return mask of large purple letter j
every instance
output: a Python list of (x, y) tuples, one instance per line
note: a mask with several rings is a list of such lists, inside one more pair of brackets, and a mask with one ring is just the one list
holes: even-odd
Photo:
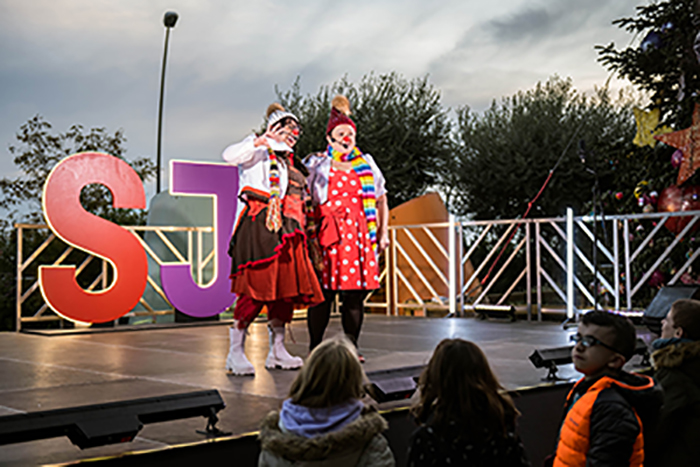
[(161, 279), (164, 292), (173, 307), (188, 315), (195, 317), (209, 317), (220, 313), (232, 304), (234, 297), (230, 290), (229, 274), (231, 265), (231, 260), (227, 253), (228, 245), (236, 215), (238, 184), (238, 168), (226, 164), (178, 161), (171, 161), (171, 195), (212, 196), (214, 209), (214, 229), (215, 267), (214, 278), (209, 286), (203, 287), (195, 283), (189, 264), (165, 264), (161, 266)]

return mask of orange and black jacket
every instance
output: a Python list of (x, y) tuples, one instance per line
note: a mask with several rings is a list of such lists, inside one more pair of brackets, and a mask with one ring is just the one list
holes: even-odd
[(657, 418), (662, 399), (662, 392), (659, 385), (650, 377), (641, 375), (620, 372), (614, 375), (604, 375), (593, 380), (582, 379), (577, 382), (568, 395), (564, 411), (565, 415), (562, 424), (553, 465), (557, 467), (574, 466), (599, 467), (604, 466), (642, 466), (644, 462), (644, 432), (651, 429)]

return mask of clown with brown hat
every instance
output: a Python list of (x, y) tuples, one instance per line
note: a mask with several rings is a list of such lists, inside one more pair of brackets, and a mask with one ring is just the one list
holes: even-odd
[(299, 119), (276, 103), (269, 106), (267, 113), (267, 130), (260, 136), (253, 134), (223, 150), (223, 160), (238, 167), (239, 185), (238, 217), (229, 248), (229, 254), (232, 259), (231, 276), (231, 290), (238, 296), (234, 312), (234, 325), (229, 329), (230, 345), (225, 368), (234, 375), (253, 375), (256, 371), (244, 353), (247, 328), (260, 313), (263, 307), (267, 307), (270, 348), (265, 364), (266, 368), (297, 369), (304, 363), (300, 357), (290, 355), (284, 345), (285, 325), (291, 322), (295, 305), (308, 306), (323, 302), (323, 296), (306, 249), (306, 217), (307, 191), (305, 177), (294, 167), (292, 152), (300, 133)]
[(330, 306), (336, 295), (340, 292), (342, 305), (340, 309), (344, 331), (357, 346), (364, 313), (363, 302), (367, 292), (379, 288), (379, 273), (378, 256), (388, 245), (388, 209), (384, 176), (371, 155), (362, 152), (356, 145), (357, 128), (350, 116), (350, 104), (347, 98), (339, 95), (333, 99), (326, 135), (328, 145), (326, 151), (308, 155), (304, 162), (309, 172), (307, 179), (315, 209), (317, 229), (314, 234), (322, 252), (320, 278), (325, 300), (322, 304), (309, 308), (308, 319), (311, 350), (321, 342), (330, 316)]

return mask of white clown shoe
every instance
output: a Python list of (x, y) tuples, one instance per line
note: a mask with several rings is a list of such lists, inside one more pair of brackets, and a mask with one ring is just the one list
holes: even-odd
[(234, 327), (229, 329), (230, 341), (230, 349), (226, 361), (226, 370), (234, 375), (255, 375), (255, 370), (253, 366), (246, 356), (244, 350), (246, 335), (246, 329), (237, 329), (237, 323), (234, 323)]
[(270, 339), (270, 349), (267, 357), (265, 366), (269, 369), (283, 369), (290, 370), (300, 368), (303, 364), (303, 360), (299, 357), (290, 355), (284, 345), (285, 330), (285, 326), (273, 327), (268, 324), (268, 328)]

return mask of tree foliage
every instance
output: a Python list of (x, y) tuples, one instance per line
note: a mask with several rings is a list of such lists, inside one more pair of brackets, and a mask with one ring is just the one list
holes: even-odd
[(367, 74), (357, 83), (351, 83), (345, 77), (330, 85), (323, 85), (316, 94), (302, 95), (299, 78), (285, 93), (277, 89), (278, 97), (282, 105), (300, 118), (303, 128), (303, 134), (295, 150), (302, 157), (310, 153), (325, 150), (326, 144), (325, 133), (330, 111), (330, 100), (337, 94), (344, 94), (350, 99), (353, 113), (352, 117), (358, 128), (357, 145), (362, 151), (370, 154), (375, 158), (387, 181), (389, 204), (393, 207), (422, 194), (428, 189), (437, 187), (450, 169), (454, 146), (451, 138), (452, 124), (448, 114), (449, 110), (442, 105), (440, 93), (426, 77), (409, 80), (396, 73), (379, 75)]
[[(699, 29), (700, 18), (696, 12), (696, 0), (673, 0), (652, 3), (638, 7), (636, 16), (613, 21), (613, 23), (642, 39), (639, 45), (635, 43), (622, 49), (617, 49), (614, 43), (598, 47), (599, 59), (608, 69), (619, 77), (628, 80), (649, 96), (648, 109), (658, 108), (661, 116), (660, 123), (679, 131), (691, 125), (694, 105), (698, 100), (698, 91), (700, 87), (700, 66), (693, 50), (693, 42)], [(625, 171), (618, 173), (616, 184), (629, 200), (620, 211), (629, 212), (635, 210), (634, 199), (631, 195), (636, 187), (642, 182), (645, 190), (658, 192), (675, 183), (678, 171), (670, 165), (671, 156), (677, 149), (658, 143), (654, 148), (647, 146), (634, 148), (627, 157), (630, 161)], [(700, 176), (696, 173), (686, 184), (695, 185), (700, 184)]]
[[(637, 13), (634, 17), (622, 18), (612, 22), (640, 39), (623, 48), (616, 48), (614, 43), (597, 47), (600, 61), (620, 78), (629, 80), (637, 89), (649, 96), (647, 110), (658, 109), (660, 114), (660, 125), (669, 125), (675, 132), (691, 126), (694, 106), (699, 102), (698, 92), (700, 88), (700, 66), (693, 49), (693, 43), (700, 29), (700, 17), (696, 0), (668, 0), (655, 2), (637, 8)], [(625, 167), (615, 174), (614, 184), (627, 201), (619, 210), (624, 214), (643, 209), (637, 205), (633, 192), (659, 192), (676, 183), (678, 170), (671, 165), (671, 156), (677, 149), (660, 143), (653, 146), (633, 147), (624, 159)], [(632, 275), (637, 278), (656, 264), (656, 260), (676, 239), (674, 234), (663, 228), (637, 258), (633, 266)], [(667, 279), (675, 275), (677, 269), (698, 246), (695, 236), (691, 234), (690, 238), (681, 239), (681, 247), (674, 249), (656, 271)], [(632, 240), (634, 246), (639, 245), (656, 223), (641, 220), (633, 228)], [(700, 185), (700, 175), (696, 173), (684, 185)], [(640, 290), (650, 299), (655, 291), (650, 288)], [(664, 280), (659, 280), (656, 285), (663, 285)]]
[[(35, 223), (43, 222), (41, 199), (44, 184), (48, 175), (56, 164), (69, 155), (82, 152), (103, 152), (124, 159), (126, 139), (121, 129), (111, 134), (104, 128), (93, 128), (87, 133), (81, 125), (73, 125), (64, 133), (52, 134), (52, 125), (37, 114), (20, 127), (16, 137), (18, 144), (9, 146), (9, 151), (20, 174), (16, 178), (0, 178), (0, 208), (9, 214), (1, 221), (3, 230), (10, 228), (13, 222), (23, 221)], [(116, 209), (112, 207), (112, 196), (108, 189), (101, 185), (94, 184), (84, 188), (81, 194), (81, 203), (89, 212), (120, 224), (138, 224), (145, 222), (145, 215), (142, 210)], [(149, 158), (139, 158), (130, 163), (142, 180), (151, 179), (155, 174), (155, 166)]]
[[(612, 99), (607, 88), (597, 89), (595, 95), (588, 97), (573, 89), (571, 80), (554, 76), (546, 82), (496, 102), (480, 115), (466, 107), (458, 108), (457, 149), (457, 168), (451, 174), (449, 197), (451, 210), (458, 214), (472, 216), (476, 219), (509, 219), (521, 216), (544, 183), (550, 171), (556, 167), (551, 179), (530, 213), (530, 217), (561, 216), (569, 205), (579, 212), (591, 206), (593, 179), (591, 171), (594, 167), (601, 181), (601, 191), (608, 191), (610, 175), (620, 163), (619, 156), (629, 149), (634, 133), (634, 125), (629, 98)], [(577, 154), (580, 139), (584, 141), (587, 153), (586, 165), (582, 164)]]
[[(46, 178), (55, 165), (69, 155), (81, 152), (103, 152), (124, 159), (126, 139), (121, 129), (111, 134), (104, 128), (94, 128), (86, 132), (81, 125), (73, 125), (66, 132), (54, 134), (50, 123), (37, 114), (21, 126), (16, 136), (17, 144), (9, 146), (9, 151), (20, 174), (14, 178), (0, 178), (0, 211), (6, 213), (0, 220), (0, 330), (13, 329), (15, 313), (17, 244), (16, 231), (11, 228), (15, 222), (43, 223), (41, 196)], [(111, 192), (102, 185), (93, 184), (84, 188), (81, 194), (81, 202), (85, 210), (119, 224), (141, 224), (145, 222), (144, 210), (113, 209)], [(23, 238), (24, 251), (33, 251), (48, 237), (48, 231), (27, 229)], [(130, 163), (142, 180), (151, 179), (155, 173), (155, 166), (150, 159), (140, 158)], [(65, 246), (54, 242), (42, 252), (40, 259), (46, 257), (55, 258), (62, 253)], [(37, 277), (37, 265), (35, 260), (24, 272), (25, 277)], [(30, 308), (41, 306), (39, 294), (35, 293), (28, 298)], [(75, 261), (80, 252), (74, 251), (65, 261)], [(99, 268), (98, 262), (92, 262), (87, 268)]]

